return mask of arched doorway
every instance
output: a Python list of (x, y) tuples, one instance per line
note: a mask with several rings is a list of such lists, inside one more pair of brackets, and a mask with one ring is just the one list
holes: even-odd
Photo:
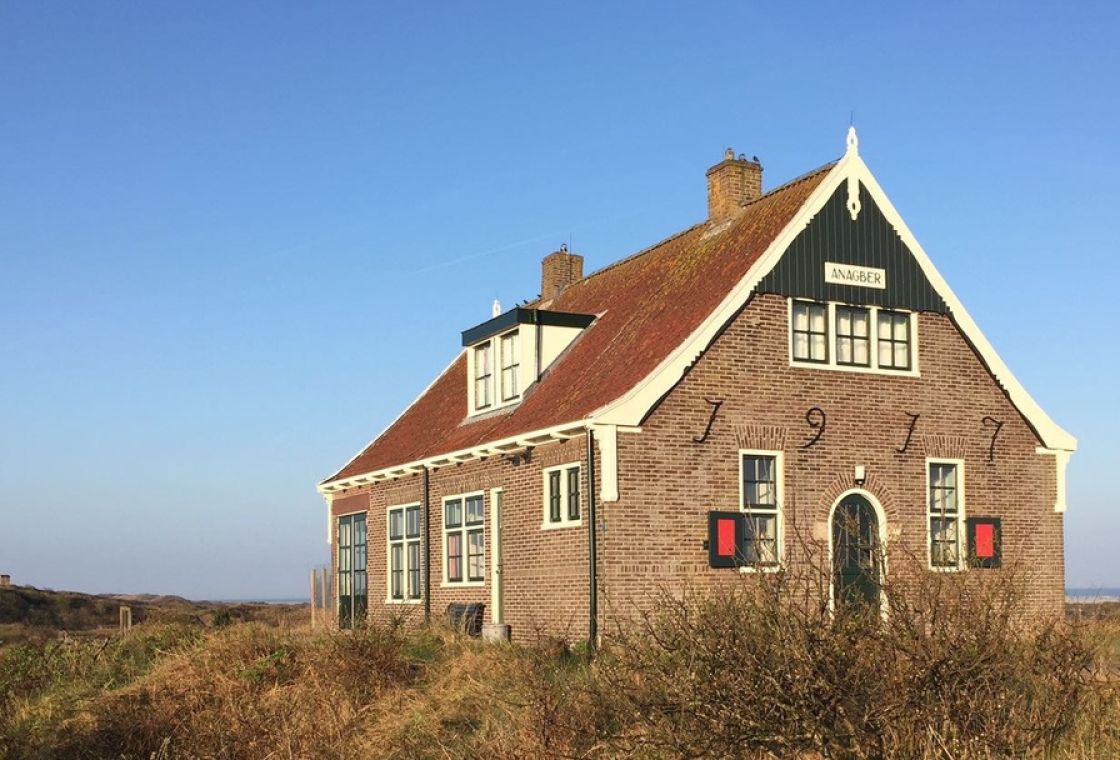
[(834, 506), (831, 522), (832, 594), (836, 608), (881, 608), (881, 582), (883, 567), (882, 535), (883, 531), (879, 511), (862, 492), (848, 492)]

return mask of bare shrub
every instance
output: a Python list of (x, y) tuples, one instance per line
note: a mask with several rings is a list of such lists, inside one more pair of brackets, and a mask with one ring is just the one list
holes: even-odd
[(827, 595), (809, 599), (806, 582), (780, 574), (751, 578), (723, 593), (662, 593), (655, 610), (611, 641), (599, 666), (600, 686), (615, 697), (629, 728), (611, 739), (616, 752), (638, 756), (738, 758), (809, 757), (856, 759), (1032, 757), (1052, 750), (1069, 734), (1089, 695), (1093, 655), (1080, 631), (1060, 620), (1025, 621), (1014, 580), (971, 585), (963, 578), (922, 572), (902, 573), (906, 585), (880, 588), (891, 611), (884, 617), (877, 605), (848, 605), (832, 611)]

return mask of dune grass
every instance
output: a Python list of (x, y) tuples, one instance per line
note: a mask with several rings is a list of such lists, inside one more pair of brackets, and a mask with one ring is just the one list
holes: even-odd
[[(373, 626), (352, 632), (331, 632), (298, 626), (237, 623), (221, 626), (145, 623), (123, 636), (33, 642), (0, 647), (0, 757), (33, 760), (49, 758), (562, 758), (588, 757), (867, 758), (886, 757), (972, 759), (1002, 757), (1093, 760), (1120, 757), (1120, 617), (1099, 616), (1027, 635), (980, 629), (876, 628), (872, 638), (837, 623), (814, 631), (770, 598), (742, 595), (713, 599), (678, 597), (629, 633), (609, 641), (594, 664), (562, 642), (542, 636), (527, 644), (495, 646), (464, 638), (447, 630)], [(1037, 742), (1027, 735), (1027, 722), (1047, 727)], [(851, 669), (879, 663), (861, 679)], [(985, 675), (984, 662), (999, 670)]]

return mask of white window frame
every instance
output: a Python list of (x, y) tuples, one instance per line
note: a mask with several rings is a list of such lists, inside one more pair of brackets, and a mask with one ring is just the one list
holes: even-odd
[[(524, 391), (525, 378), (522, 365), (523, 353), (523, 335), (520, 328), (514, 328), (471, 345), (467, 348), (468, 416), (478, 415), (515, 405), (521, 401)], [(509, 398), (503, 398), (504, 392), (502, 377), (502, 339), (512, 337), (518, 362), (514, 367), (518, 393)], [(480, 408), (477, 404), (476, 356), (479, 350), (484, 348), (489, 351), (490, 361), (490, 376), (486, 379), (489, 404)]]
[(743, 461), (745, 457), (771, 457), (775, 460), (776, 524), (775, 530), (777, 561), (772, 565), (744, 565), (739, 568), (742, 573), (777, 572), (784, 568), (785, 558), (784, 480), (784, 452), (779, 450), (753, 449), (739, 449), (737, 464), (739, 497), (737, 511), (749, 514), (745, 502)]
[[(511, 330), (494, 338), (494, 344), (497, 349), (497, 360), (498, 378), (496, 382), (497, 393), (494, 400), (500, 404), (508, 404), (516, 401), (521, 397), (520, 379), (520, 369), (521, 351), (519, 330)], [(512, 381), (516, 392), (507, 397), (506, 392), (506, 378), (507, 370), (511, 370)], [(505, 346), (508, 339), (514, 362), (508, 366), (505, 362)]]
[[(967, 555), (968, 547), (965, 487), (966, 483), (965, 462), (962, 458), (925, 458), (925, 477), (924, 518), (926, 530), (926, 542), (927, 568), (937, 572), (962, 572), (968, 569)], [(956, 566), (934, 566), (932, 562), (932, 539), (931, 520), (934, 516), (931, 510), (931, 481), (930, 474), (932, 465), (952, 465), (956, 467), (957, 483), (957, 562)]]
[[(900, 377), (920, 377), (919, 358), (918, 312), (871, 305), (788, 297), (787, 302), (787, 327), (788, 361), (790, 367), (886, 375)], [(794, 358), (793, 306), (795, 302), (812, 303), (827, 306), (827, 361), (817, 361)], [(837, 360), (836, 310), (837, 306), (861, 308), (868, 310), (870, 319), (869, 332), (870, 365), (839, 364)], [(905, 314), (909, 316), (910, 369), (879, 367), (879, 347), (878, 316), (880, 311)]]
[[(487, 507), (485, 491), (475, 491), (447, 496), (442, 499), (441, 520), (442, 546), (442, 577), (441, 586), (458, 588), (465, 587), (483, 587), (486, 583), (487, 551), (487, 542), (486, 521)], [(469, 544), (468, 533), (481, 530), (483, 535), (482, 574), (481, 579), (470, 581), (469, 564)], [(462, 567), (462, 580), (452, 581), (449, 577), (448, 537), (452, 534), (460, 534), (462, 553), (461, 557)], [(466, 500), (475, 497), (481, 498), (483, 506), (483, 517), (480, 522), (468, 525), (466, 517)], [(447, 504), (456, 500), (461, 501), (462, 521), (460, 526), (451, 528), (447, 527)]]
[[(386, 569), (386, 604), (419, 604), (423, 597), (423, 514), (419, 515), (420, 533), (418, 537), (410, 538), (407, 531), (407, 514), (410, 509), (420, 509), (421, 505), (413, 503), (388, 506), (385, 511)], [(396, 544), (402, 547), (402, 598), (394, 598), (392, 594), (392, 549)], [(408, 546), (414, 543), (420, 545), (418, 574), (419, 594), (415, 597), (409, 597), (409, 576), (412, 569), (409, 559)], [(392, 539), (391, 534), (391, 513), (399, 510), (402, 514), (402, 534), (400, 539)]]
[[(586, 506), (583, 502), (583, 478), (582, 465), (580, 461), (574, 461), (565, 464), (549, 467), (542, 470), (542, 519), (541, 530), (547, 530), (573, 527), (582, 525)], [(550, 480), (554, 472), (560, 472), (560, 521), (551, 520)], [(574, 520), (569, 518), (570, 492), (568, 485), (568, 472), (573, 469), (577, 470), (577, 493), (579, 500), (579, 518)]]

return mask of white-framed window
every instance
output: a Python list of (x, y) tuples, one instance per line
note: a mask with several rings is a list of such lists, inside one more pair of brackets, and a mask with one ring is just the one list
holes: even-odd
[(783, 531), (784, 457), (782, 452), (766, 450), (740, 450), (740, 508), (746, 515), (746, 525), (745, 570), (775, 570), (780, 567), (783, 557)]
[(483, 410), (488, 408), (492, 405), (493, 389), (492, 349), (491, 342), (488, 341), (473, 348), (474, 384), (474, 409)]
[(578, 525), (582, 524), (581, 477), (581, 466), (579, 462), (571, 463), (547, 468), (543, 470), (543, 493), (544, 499), (542, 528), (554, 528)]
[(403, 505), (388, 508), (387, 513), (387, 602), (415, 602), (421, 599), (421, 538), (420, 505)]
[(788, 300), (789, 320), (789, 365), (839, 370), (910, 376), (918, 376), (917, 313), (879, 307), (792, 299)]
[(474, 415), (513, 405), (520, 401), (526, 379), (520, 362), (522, 350), (522, 334), (518, 328), (476, 343), (467, 349), (468, 369), (468, 415)]
[(927, 459), (927, 493), (929, 564), (931, 569), (947, 571), (965, 569), (964, 535), (965, 515), (964, 461), (951, 459)]
[(484, 494), (480, 492), (446, 497), (443, 502), (444, 519), (443, 524), (443, 581), (445, 585), (483, 585), (485, 578), (485, 535)]
[(513, 401), (519, 397), (519, 376), (520, 368), (518, 352), (518, 332), (514, 331), (502, 335), (499, 340), (501, 401), (506, 402)]
[(828, 308), (825, 304), (803, 301), (793, 301), (791, 309), (791, 348), (793, 358), (797, 361), (820, 363), (829, 362), (828, 339)]

